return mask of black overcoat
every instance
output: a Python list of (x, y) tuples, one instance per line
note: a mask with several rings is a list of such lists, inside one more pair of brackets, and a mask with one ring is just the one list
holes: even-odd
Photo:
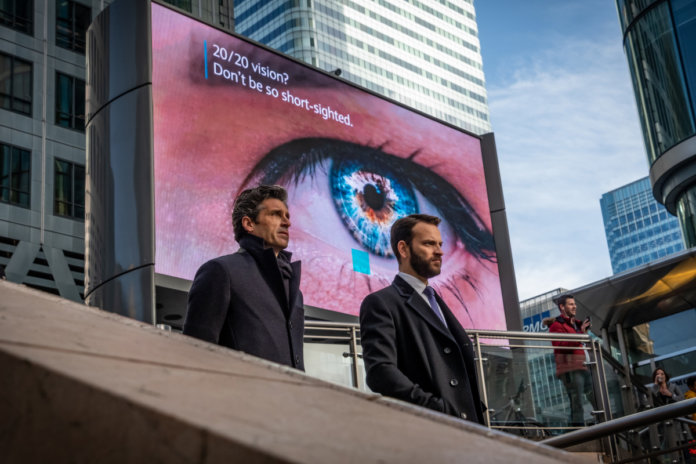
[(449, 328), (446, 328), (428, 305), (405, 280), (397, 276), (390, 286), (369, 295), (363, 301), (360, 312), (361, 341), (367, 376), (367, 384), (373, 391), (459, 417), (483, 424), (483, 414), (477, 382), (472, 344), (465, 331), (442, 299), (437, 296), (437, 300)]
[(295, 368), (304, 370), (303, 351), (304, 319), (303, 297), (299, 289), (301, 273), (300, 261), (291, 263), (293, 274), (289, 283), (289, 302), (285, 290), (280, 271), (272, 248), (263, 249), (262, 242), (257, 237), (245, 236), (240, 241), (241, 249), (236, 253), (216, 258), (203, 264), (197, 272), (189, 292), (187, 311), (183, 333), (201, 339)]

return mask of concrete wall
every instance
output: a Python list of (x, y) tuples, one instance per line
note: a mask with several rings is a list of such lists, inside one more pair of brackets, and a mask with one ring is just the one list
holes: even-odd
[(151, 462), (246, 462), (349, 462), (372, 463), (479, 462), (491, 463), (534, 462), (538, 464), (576, 461), (578, 457), (400, 402), (323, 382), (291, 369), (109, 313), (0, 280), (0, 452), (0, 463), (60, 462)]

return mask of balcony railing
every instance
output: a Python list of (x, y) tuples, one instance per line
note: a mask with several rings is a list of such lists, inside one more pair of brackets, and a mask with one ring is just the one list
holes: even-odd
[[(611, 355), (602, 349), (600, 342), (588, 335), (468, 330), (474, 347), (480, 391), (487, 408), (485, 420), (489, 427), (534, 440), (549, 440), (550, 445), (555, 437), (568, 433), (590, 432), (601, 424), (633, 413), (645, 393), (645, 388), (637, 383)], [(367, 391), (358, 324), (315, 321), (306, 321), (305, 342), (305, 365), (308, 374), (327, 380)], [(655, 422), (639, 430), (626, 428), (622, 432), (610, 427), (611, 432), (593, 434), (594, 445), (584, 449), (602, 453), (613, 462), (629, 462), (646, 455), (687, 456), (690, 437), (683, 433), (685, 419), (679, 418), (665, 422)], [(571, 408), (568, 389), (557, 376), (554, 349), (571, 351), (581, 349), (586, 355), (582, 364), (587, 370), (587, 389), (577, 386), (579, 401), (575, 402), (575, 412)], [(553, 341), (574, 341), (582, 343), (582, 347), (562, 348), (552, 346)]]

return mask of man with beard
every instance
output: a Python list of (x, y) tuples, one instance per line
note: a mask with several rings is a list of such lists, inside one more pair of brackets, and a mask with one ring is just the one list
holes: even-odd
[(483, 424), (483, 413), (476, 378), (473, 350), (467, 334), (445, 303), (428, 284), (428, 279), (440, 274), (442, 263), (442, 239), (438, 228), (440, 218), (422, 214), (415, 214), (396, 220), (391, 229), (391, 245), (399, 266), (399, 272), (390, 286), (367, 296), (362, 303), (360, 311), (361, 338), (368, 385), (373, 391), (464, 419)]

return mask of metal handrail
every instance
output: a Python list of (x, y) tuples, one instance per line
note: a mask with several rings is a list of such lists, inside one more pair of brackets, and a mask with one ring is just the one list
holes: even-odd
[[(467, 329), (467, 333), (473, 338), (477, 335), (481, 338), (508, 338), (518, 339), (516, 338), (535, 340), (539, 339), (542, 340), (561, 339), (566, 340), (591, 341), (591, 337), (585, 334), (547, 333), (543, 333), (516, 331), (506, 331), (479, 329)], [(355, 328), (359, 330), (359, 323), (345, 322), (336, 322), (313, 320), (305, 320), (305, 328), (344, 328), (346, 329)]]
[(305, 320), (305, 328), (327, 328), (342, 329), (344, 328), (348, 330), (353, 327), (359, 328), (359, 323), (341, 322), (324, 321), (314, 320)]
[(663, 406), (615, 419), (579, 430), (571, 432), (544, 440), (540, 443), (559, 448), (564, 448), (600, 438), (604, 438), (616, 433), (656, 423), (686, 415), (696, 413), (696, 398)]
[(510, 331), (503, 331), (479, 329), (466, 329), (467, 333), (471, 336), (477, 335), (481, 338), (485, 338), (526, 339), (530, 339), (535, 340), (539, 339), (544, 340), (548, 339), (548, 340), (560, 338), (564, 340), (574, 340), (587, 342), (591, 340), (590, 336), (585, 334), (555, 333), (528, 332)]

